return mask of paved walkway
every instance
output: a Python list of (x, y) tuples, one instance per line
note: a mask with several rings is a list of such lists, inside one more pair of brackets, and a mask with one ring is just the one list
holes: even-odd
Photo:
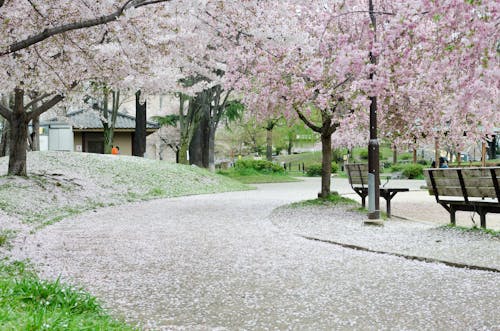
[[(403, 187), (410, 188), (410, 192), (406, 192), (398, 193), (394, 198), (391, 203), (392, 214), (397, 217), (424, 222), (429, 222), (444, 225), (449, 224), (450, 220), (449, 214), (443, 207), (438, 204), (433, 196), (429, 195), (428, 191), (421, 188), (426, 185), (424, 180), (392, 180), (386, 185), (389, 187)], [(479, 214), (472, 212), (459, 212), (456, 213), (457, 219), (457, 225), (467, 227), (480, 226)], [(339, 178), (333, 178), (333, 189), (335, 189), (341, 194), (349, 197), (361, 202), (361, 200), (357, 194), (352, 191), (347, 179)], [(487, 228), (500, 231), (500, 214), (487, 214)], [(385, 200), (381, 197), (380, 202), (382, 211), (386, 211)]]
[[(393, 256), (355, 250), (327, 243), (308, 240), (295, 231), (297, 224), (325, 218), (324, 210), (316, 215), (290, 211), (287, 218), (297, 222), (288, 224), (280, 221), (281, 209), (272, 213), (276, 207), (294, 201), (314, 198), (319, 187), (314, 178), (298, 183), (259, 185), (259, 190), (161, 200), (104, 209), (60, 222), (40, 231), (26, 241), (26, 245), (14, 253), (19, 257), (28, 257), (39, 264), (43, 276), (81, 284), (105, 301), (114, 313), (146, 328), (172, 330), (253, 329), (347, 330), (358, 329), (369, 330), (388, 329), (411, 330), (500, 330), (500, 317), (498, 313), (500, 273), (462, 269), (435, 263), (426, 263)], [(332, 212), (332, 221), (362, 223), (352, 213), (337, 210)], [(399, 202), (394, 201), (395, 212)]]

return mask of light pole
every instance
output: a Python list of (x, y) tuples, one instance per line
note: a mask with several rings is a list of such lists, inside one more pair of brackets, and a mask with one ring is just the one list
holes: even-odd
[[(369, 170), (368, 179), (368, 189), (369, 207), (368, 220), (380, 220), (380, 196), (379, 185), (380, 181), (379, 172), (379, 142), (377, 136), (377, 97), (373, 95), (369, 97), (370, 101), (370, 137), (368, 149), (368, 166)], [(369, 0), (369, 14), (374, 35), (374, 43), (376, 40), (376, 18), (374, 12), (373, 1)], [(370, 50), (370, 62), (375, 65), (378, 62), (376, 57)], [(374, 76), (373, 70), (370, 74), (370, 79), (373, 80)]]

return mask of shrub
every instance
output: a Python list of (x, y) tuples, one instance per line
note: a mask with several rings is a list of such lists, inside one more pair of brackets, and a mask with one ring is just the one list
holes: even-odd
[(258, 172), (271, 173), (283, 173), (284, 169), (280, 166), (269, 161), (265, 160), (238, 160), (235, 164), (235, 170), (241, 171), (252, 172), (248, 170), (253, 170)]
[(417, 163), (424, 166), (428, 166), (429, 164), (427, 160), (421, 159), (417, 161)]
[(312, 164), (307, 168), (306, 175), (310, 177), (321, 176), (322, 174), (322, 165), (320, 164)]
[(331, 170), (332, 174), (337, 173), (339, 169), (339, 167), (337, 163), (336, 162), (332, 162), (331, 166)]
[(341, 149), (336, 149), (332, 150), (332, 160), (336, 162), (340, 162), (344, 160), (343, 159), (344, 154), (347, 154)]
[(383, 163), (383, 168), (386, 168), (387, 169), (392, 167), (392, 162), (388, 161), (384, 162)]
[[(320, 164), (312, 164), (307, 168), (306, 175), (310, 177), (321, 176), (322, 174), (322, 165)], [(339, 168), (338, 164), (334, 162), (332, 162), (331, 169), (332, 174), (335, 173), (337, 173)]]
[(398, 172), (403, 170), (403, 165), (401, 164), (394, 164), (390, 167), (392, 173), (393, 172)]
[(368, 151), (367, 149), (363, 149), (359, 151), (359, 157), (363, 160), (368, 160)]
[(407, 164), (409, 165), (405, 165), (403, 169), (403, 175), (408, 178), (411, 179), (413, 179), (418, 178), (423, 176), (423, 172), (424, 166), (420, 164)]
[(408, 153), (400, 155), (400, 159), (403, 160), (408, 160), (412, 159), (413, 156), (410, 154), (406, 154)]

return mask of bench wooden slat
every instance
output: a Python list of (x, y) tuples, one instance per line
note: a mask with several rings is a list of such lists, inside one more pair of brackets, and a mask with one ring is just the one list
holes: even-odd
[[(451, 223), (455, 224), (455, 213), (457, 210), (478, 212), (480, 215), (482, 228), (486, 226), (486, 213), (491, 212), (496, 213), (500, 212), (500, 167), (487, 167), (485, 168), (464, 168), (430, 169), (424, 169), (424, 173), (429, 192), (436, 197), (437, 202), (441, 204), (450, 214)], [(445, 200), (441, 199), (440, 197), (449, 197)]]
[[(469, 197), (486, 198), (495, 198), (496, 194), (495, 193), (495, 189), (491, 187), (481, 187), (471, 188), (467, 187), (466, 189)], [(463, 197), (462, 190), (461, 186), (450, 186), (446, 187), (438, 187), (438, 191), (440, 196), (458, 196)], [(434, 191), (431, 189), (429, 189), (429, 194), (434, 196)]]

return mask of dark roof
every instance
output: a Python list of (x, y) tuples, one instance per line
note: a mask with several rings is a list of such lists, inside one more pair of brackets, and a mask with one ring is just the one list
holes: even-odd
[[(98, 113), (94, 111), (90, 110), (80, 110), (78, 111), (71, 112), (66, 115), (69, 123), (75, 128), (82, 129), (103, 129), (102, 123)], [(130, 115), (118, 112), (115, 127), (115, 129), (135, 129), (135, 117)], [(147, 129), (159, 129), (160, 125), (154, 122), (147, 121), (146, 126)]]

